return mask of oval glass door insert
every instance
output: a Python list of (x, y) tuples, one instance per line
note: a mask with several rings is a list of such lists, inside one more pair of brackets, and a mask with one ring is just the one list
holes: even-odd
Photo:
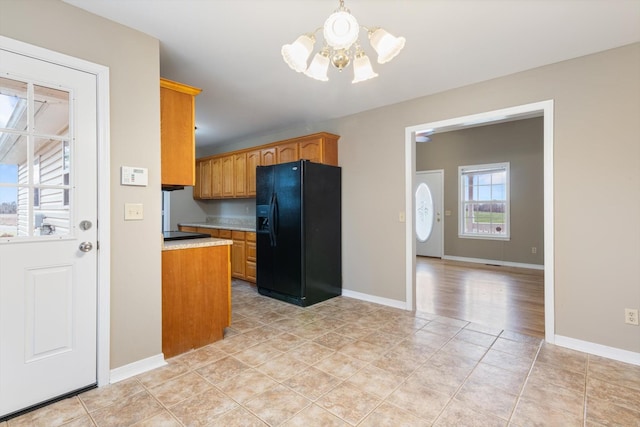
[(425, 183), (420, 183), (415, 193), (416, 201), (416, 233), (417, 239), (421, 242), (425, 242), (430, 236), (433, 230), (434, 214), (434, 204), (430, 189), (428, 187)]

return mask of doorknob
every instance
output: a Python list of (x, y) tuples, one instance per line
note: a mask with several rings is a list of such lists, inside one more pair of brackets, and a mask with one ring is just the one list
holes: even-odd
[(93, 246), (91, 242), (81, 242), (79, 246), (79, 250), (83, 252), (88, 252), (92, 250)]

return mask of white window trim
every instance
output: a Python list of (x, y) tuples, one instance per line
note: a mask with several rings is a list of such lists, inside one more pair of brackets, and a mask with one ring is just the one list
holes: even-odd
[[(510, 241), (511, 222), (510, 215), (510, 182), (511, 178), (510, 173), (510, 162), (502, 162), (498, 163), (460, 166), (458, 168), (458, 237), (465, 239), (495, 240), (504, 241)], [(505, 184), (506, 203), (505, 204), (505, 225), (506, 231), (504, 235), (488, 235), (464, 233), (464, 219), (463, 186), (462, 173), (474, 170), (480, 171), (493, 169), (505, 169), (507, 176)]]

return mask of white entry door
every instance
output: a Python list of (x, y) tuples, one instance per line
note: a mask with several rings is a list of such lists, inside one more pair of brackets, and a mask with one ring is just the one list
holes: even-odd
[(1, 417), (96, 383), (97, 267), (96, 79), (95, 75), (0, 49), (0, 413)]
[(442, 217), (443, 173), (443, 170), (416, 172), (416, 182), (415, 201), (416, 211), (415, 216), (416, 220), (416, 254), (422, 256), (439, 257), (443, 257), (443, 219)]

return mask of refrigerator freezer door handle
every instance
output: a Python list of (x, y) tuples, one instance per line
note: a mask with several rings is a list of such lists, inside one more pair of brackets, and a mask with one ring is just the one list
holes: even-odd
[(273, 235), (273, 247), (277, 246), (277, 236), (279, 229), (279, 205), (277, 195), (277, 193), (274, 193), (273, 206), (274, 206), (273, 213), (272, 227), (271, 228)]
[(275, 229), (274, 231), (275, 223), (275, 216), (276, 204), (275, 200), (276, 196), (275, 193), (273, 193), (270, 200), (268, 217), (269, 227), (269, 233), (270, 243), (271, 247), (275, 247), (276, 242), (275, 239)]

